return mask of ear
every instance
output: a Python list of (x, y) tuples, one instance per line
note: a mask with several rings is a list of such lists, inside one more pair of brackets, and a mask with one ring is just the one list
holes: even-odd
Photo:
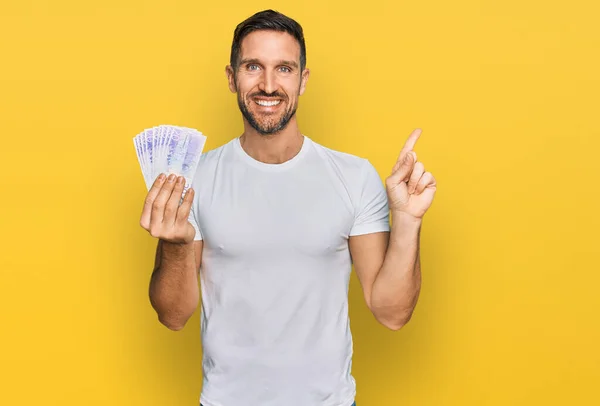
[(304, 69), (304, 70), (302, 73), (300, 88), (299, 95), (302, 95), (305, 91), (306, 85), (310, 74), (310, 70), (308, 69)]
[(232, 93), (236, 93), (237, 89), (235, 81), (235, 73), (231, 65), (227, 65), (225, 71), (228, 81), (228, 86), (229, 88)]

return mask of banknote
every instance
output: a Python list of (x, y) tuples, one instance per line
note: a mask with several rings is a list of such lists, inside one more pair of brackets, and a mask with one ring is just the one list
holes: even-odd
[(194, 132), (188, 133), (187, 143), (180, 174), (186, 179), (186, 185), (184, 189), (185, 191), (190, 186), (195, 174), (205, 143), (206, 138)]
[(173, 173), (185, 177), (184, 194), (191, 187), (207, 138), (198, 130), (186, 127), (170, 125), (161, 125), (146, 129), (133, 138), (134, 147), (147, 189), (149, 190), (157, 177), (161, 173), (169, 174)]

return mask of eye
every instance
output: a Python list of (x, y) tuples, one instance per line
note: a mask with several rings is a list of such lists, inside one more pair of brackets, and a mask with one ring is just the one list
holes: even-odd
[[(248, 65), (247, 66), (248, 70), (257, 70), (259, 68), (258, 65), (254, 64), (250, 64)], [(257, 69), (254, 69), (255, 68)]]
[(290, 68), (286, 66), (283, 66), (279, 69), (283, 70), (286, 73), (290, 73), (291, 71), (291, 69)]

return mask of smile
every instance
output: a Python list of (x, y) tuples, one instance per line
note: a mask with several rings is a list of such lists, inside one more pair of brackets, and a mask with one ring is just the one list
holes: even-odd
[(255, 100), (255, 104), (256, 103), (261, 106), (268, 107), (275, 106), (281, 103), (281, 100), (272, 101), (260, 100)]

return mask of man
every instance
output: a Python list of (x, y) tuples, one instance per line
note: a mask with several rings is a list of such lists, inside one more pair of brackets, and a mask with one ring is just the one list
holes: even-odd
[[(423, 215), (430, 206), (437, 186), (433, 177), (416, 158), (413, 148), (421, 131), (411, 133), (384, 188), (375, 169), (367, 160), (323, 147), (301, 133), (295, 115), (299, 97), (305, 90), (309, 76), (302, 28), (296, 21), (268, 9), (249, 18), (236, 28), (226, 73), (230, 90), (236, 93), (244, 124), (243, 135), (203, 155), (192, 186), (179, 206), (183, 188), (182, 179), (159, 177), (147, 195), (140, 223), (158, 242), (155, 265), (150, 284), (150, 299), (161, 323), (173, 330), (182, 329), (199, 304), (198, 276), (202, 295), (201, 330), (203, 350), (203, 387), (200, 399), (202, 406), (353, 406), (356, 392), (352, 371), (352, 338), (348, 317), (348, 285), (353, 262), (367, 305), (377, 320), (389, 329), (398, 330), (409, 321), (420, 291), (419, 236)], [(389, 222), (390, 210), (392, 217), (391, 234)]]

